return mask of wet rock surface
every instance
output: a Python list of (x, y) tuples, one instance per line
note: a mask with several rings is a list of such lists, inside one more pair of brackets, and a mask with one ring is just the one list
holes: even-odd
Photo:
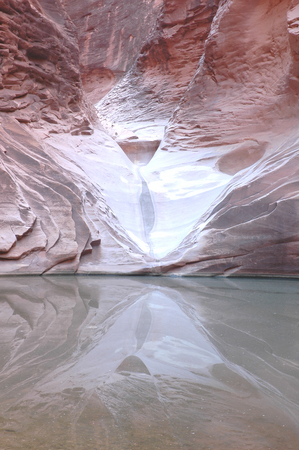
[(0, 0), (0, 55), (0, 273), (144, 273), (190, 275), (298, 275), (298, 104), (299, 86), (298, 3), (294, 1), (196, 0), (171, 0), (132, 2), (57, 1), (39, 0), (10, 1)]

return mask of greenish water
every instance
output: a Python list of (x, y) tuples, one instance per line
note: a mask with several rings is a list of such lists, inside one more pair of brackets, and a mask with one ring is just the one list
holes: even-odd
[(299, 448), (299, 284), (298, 280), (133, 277), (10, 277), (0, 279), (0, 450), (30, 449), (55, 450), (127, 450), (182, 449), (186, 450), (217, 449), (283, 450)]

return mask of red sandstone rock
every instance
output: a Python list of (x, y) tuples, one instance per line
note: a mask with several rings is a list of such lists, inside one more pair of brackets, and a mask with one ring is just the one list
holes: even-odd
[(213, 18), (217, 10), (218, 0), (164, 0), (163, 10), (157, 20), (155, 28), (141, 49), (140, 53), (131, 70), (106, 97), (99, 106), (99, 111), (101, 115), (117, 122), (137, 120), (151, 120), (159, 118), (169, 118), (178, 104), (194, 74), (204, 50), (205, 42), (208, 36)]
[[(182, 150), (193, 148), (201, 155), (207, 145), (212, 149), (211, 156), (219, 170), (232, 175), (237, 173), (221, 196), (200, 220), (191, 234), (182, 244), (183, 259), (188, 265), (176, 273), (276, 274), (297, 275), (298, 208), (296, 188), (298, 162), (296, 154), (298, 111), (297, 26), (299, 15), (297, 2), (282, 1), (274, 5), (271, 1), (222, 3), (215, 18), (211, 34), (206, 43), (205, 56), (178, 109), (171, 120), (164, 144), (166, 149), (174, 145)], [(223, 153), (227, 147), (233, 150)], [(251, 170), (239, 171), (253, 166)]]
[(142, 46), (147, 39), (151, 30), (155, 25), (157, 17), (163, 5), (163, 0), (138, 0), (122, 1), (116, 0), (104, 1), (88, 0), (84, 1), (78, 0), (66, 0), (64, 3), (67, 11), (77, 28), (79, 41), (81, 75), (85, 90), (92, 102), (99, 101), (131, 67)]
[[(299, 12), (298, 1), (192, 0), (176, 0), (129, 2), (88, 2), (54, 0), (0, 0), (0, 110), (1, 114), (0, 157), (0, 273), (87, 273), (91, 272), (205, 274), (275, 274), (298, 275), (298, 176)], [(137, 153), (153, 153), (162, 137), (162, 143), (150, 163), (138, 169), (128, 160), (119, 147), (94, 120), (92, 108), (86, 101), (83, 85), (94, 102), (120, 79), (118, 83), (100, 103), (99, 110), (105, 126), (134, 160), (146, 161)], [(164, 133), (160, 125), (158, 137), (151, 122), (170, 119)]]
[[(20, 122), (27, 123), (38, 123), (41, 118), (47, 122), (54, 123), (49, 117), (49, 113), (57, 117), (57, 121), (64, 119), (75, 113), (81, 112), (81, 117), (85, 111), (81, 78), (79, 67), (79, 54), (75, 27), (67, 15), (62, 3), (58, 1), (36, 0), (8, 1), (0, 0), (0, 72), (1, 76), (0, 105), (0, 112), (8, 113)], [(70, 117), (69, 123), (78, 122), (74, 117)]]

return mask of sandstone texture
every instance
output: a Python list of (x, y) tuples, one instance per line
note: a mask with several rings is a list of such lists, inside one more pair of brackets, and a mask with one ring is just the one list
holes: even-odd
[(80, 68), (81, 75), (86, 94), (92, 102), (99, 101), (120, 79), (131, 67), (141, 48), (154, 27), (163, 7), (163, 0), (134, 0), (122, 2), (118, 0), (101, 1), (95, 0), (64, 0), (66, 10), (76, 26), (78, 37)]
[[(213, 18), (217, 10), (218, 0), (210, 0), (196, 1), (192, 0), (165, 0), (161, 14), (157, 18), (156, 25), (141, 49), (131, 69), (111, 92), (105, 98), (99, 107), (99, 112), (105, 117), (117, 122), (137, 120), (169, 119), (181, 99), (195, 72), (204, 51), (205, 42), (209, 34)], [(124, 107), (127, 112), (124, 120)]]
[(89, 123), (88, 116), (89, 110), (84, 104), (83, 92), (79, 64), (79, 52), (77, 43), (75, 27), (67, 15), (62, 3), (57, 1), (1, 0), (0, 5), (0, 55), (1, 59), (0, 74), (1, 87), (0, 96), (0, 112), (7, 113), (21, 123), (34, 124), (39, 127), (41, 121), (54, 125), (62, 121), (66, 131), (70, 131), (70, 124), (85, 125)]
[(298, 186), (299, 174), (298, 146), (299, 142), (299, 2), (294, 0), (158, 0), (140, 1), (0, 0), (0, 274), (49, 273), (143, 273), (189, 275), (269, 275), (298, 276), (299, 208)]

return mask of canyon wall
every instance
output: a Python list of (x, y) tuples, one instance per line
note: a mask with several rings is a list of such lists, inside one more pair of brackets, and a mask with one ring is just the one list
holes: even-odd
[(92, 0), (83, 1), (79, 0), (64, 0), (66, 10), (76, 26), (78, 37), (80, 68), (82, 79), (87, 96), (93, 101), (99, 101), (120, 79), (131, 67), (143, 44), (150, 34), (163, 7), (163, 0), (135, 0), (121, 2), (117, 0), (104, 1)]
[(298, 203), (299, 73), (299, 2), (288, 0), (182, 0), (156, 0), (138, 2), (57, 0), (0, 0), (0, 171), (0, 274), (53, 273), (143, 273), (189, 275), (274, 275), (297, 276), (299, 209)]

